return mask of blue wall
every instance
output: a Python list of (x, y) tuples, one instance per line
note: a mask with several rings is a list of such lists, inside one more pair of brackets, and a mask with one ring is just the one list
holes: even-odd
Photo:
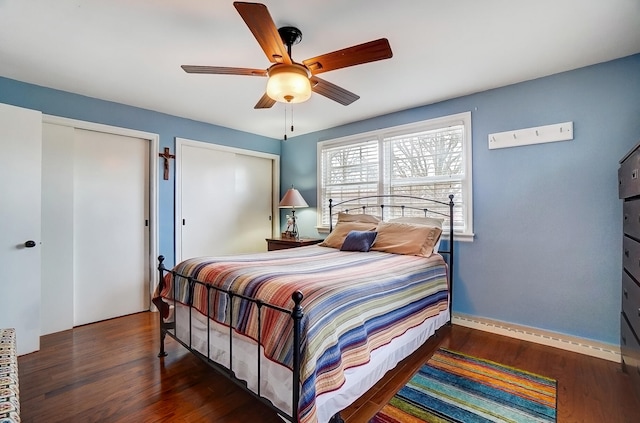
[[(28, 84), (0, 77), (0, 102), (26, 108), (39, 110), (46, 114), (159, 134), (159, 151), (167, 147), (175, 154), (175, 137), (190, 139), (279, 155), (281, 146), (281, 141), (227, 128), (124, 105)], [(162, 179), (163, 167), (159, 162), (158, 188), (159, 240), (159, 253), (165, 255), (168, 266), (174, 263), (174, 163), (171, 164), (170, 180)]]
[[(174, 151), (174, 137), (181, 137), (281, 155), (281, 192), (294, 183), (312, 207), (297, 211), (302, 235), (316, 236), (316, 148), (319, 141), (466, 111), (472, 111), (473, 139), (474, 221), (475, 241), (457, 243), (454, 311), (553, 331), (617, 345), (619, 337), (621, 222), (622, 206), (617, 197), (617, 162), (640, 138), (640, 54), (626, 58), (427, 106), (421, 107), (290, 139), (285, 142), (141, 109), (0, 78), (0, 102), (40, 110), (48, 114), (160, 134), (160, 148), (169, 147)], [(487, 134), (561, 122), (574, 121), (574, 140), (570, 141), (488, 151)], [(173, 263), (173, 214), (174, 180), (164, 181), (159, 174), (159, 250)]]
[[(619, 345), (619, 329), (622, 231), (621, 226), (622, 205), (617, 196), (617, 171), (619, 159), (640, 140), (640, 54), (630, 57), (384, 116), (293, 138), (283, 143), (281, 157), (281, 182), (283, 188), (295, 184), (312, 208), (297, 211), (302, 234), (315, 236), (317, 192), (316, 149), (319, 141), (466, 111), (472, 111), (473, 146), (474, 222), (475, 241), (458, 243), (453, 311)], [(570, 141), (494, 150), (488, 150), (488, 134), (498, 132), (557, 123), (574, 122), (574, 139)]]

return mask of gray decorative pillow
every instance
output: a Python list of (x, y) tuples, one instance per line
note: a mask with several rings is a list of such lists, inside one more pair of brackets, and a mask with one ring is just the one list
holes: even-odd
[(348, 234), (343, 243), (340, 249), (342, 251), (353, 251), (368, 252), (375, 241), (377, 235), (377, 231), (361, 231), (352, 230)]
[(377, 224), (373, 223), (353, 222), (339, 222), (330, 234), (326, 237), (324, 241), (317, 245), (321, 246), (340, 249), (349, 232), (353, 230), (360, 231), (375, 231)]

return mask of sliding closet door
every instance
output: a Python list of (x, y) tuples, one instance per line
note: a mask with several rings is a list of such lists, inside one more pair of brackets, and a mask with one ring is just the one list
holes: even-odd
[(74, 235), (74, 135), (75, 131), (74, 127), (42, 123), (42, 212), (41, 217), (42, 225), (41, 332), (42, 336), (72, 328), (74, 321), (73, 299), (74, 283), (73, 277)]
[(182, 258), (225, 254), (237, 228), (229, 222), (235, 210), (230, 199), (234, 199), (235, 185), (235, 153), (213, 150), (204, 145), (190, 144), (181, 146), (178, 158), (181, 162), (180, 180), (181, 200), (181, 247)]
[(91, 131), (75, 129), (74, 145), (74, 322), (75, 326), (141, 311), (149, 309), (149, 279), (148, 268), (149, 228), (147, 224), (149, 217), (149, 161), (149, 142), (142, 139)]
[(213, 256), (266, 251), (265, 239), (271, 236), (273, 229), (272, 215), (274, 200), (273, 192), (274, 158), (263, 155), (242, 154), (241, 150), (177, 138), (176, 145), (177, 156), (176, 185), (176, 229), (177, 241), (176, 256), (177, 260), (201, 256)]
[(235, 212), (233, 216), (235, 220), (235, 226), (240, 229), (235, 232), (234, 241), (232, 245), (232, 251), (240, 253), (265, 251), (266, 247), (265, 239), (272, 237), (272, 218), (271, 214), (272, 206), (272, 175), (273, 160), (252, 156), (237, 154), (235, 158)]

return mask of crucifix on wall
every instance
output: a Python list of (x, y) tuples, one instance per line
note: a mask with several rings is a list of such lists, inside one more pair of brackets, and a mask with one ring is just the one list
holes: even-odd
[(163, 153), (159, 153), (159, 156), (164, 159), (164, 180), (168, 180), (169, 178), (169, 159), (174, 159), (176, 155), (170, 154), (170, 149), (166, 146)]

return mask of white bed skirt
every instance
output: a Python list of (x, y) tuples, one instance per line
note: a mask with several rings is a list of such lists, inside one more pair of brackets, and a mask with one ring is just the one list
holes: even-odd
[[(403, 359), (410, 355), (450, 319), (448, 309), (428, 319), (420, 325), (409, 330), (388, 344), (373, 351), (369, 363), (345, 370), (345, 382), (338, 390), (322, 394), (316, 398), (318, 423), (327, 423), (331, 417), (351, 404), (382, 378), (386, 372), (392, 369)], [(292, 372), (287, 368), (264, 357), (262, 348), (258, 354), (258, 347), (256, 342), (233, 331), (233, 370), (237, 378), (246, 381), (248, 386), (252, 391), (257, 392), (258, 380), (257, 368), (259, 355), (262, 367), (261, 374), (260, 395), (268, 399), (279, 409), (292, 413)], [(176, 337), (189, 346), (189, 327), (191, 326), (191, 347), (219, 364), (229, 368), (229, 328), (210, 320), (209, 333), (209, 353), (207, 349), (207, 318), (193, 309), (191, 315), (191, 325), (189, 324), (189, 307), (177, 303), (174, 315), (176, 326)]]

